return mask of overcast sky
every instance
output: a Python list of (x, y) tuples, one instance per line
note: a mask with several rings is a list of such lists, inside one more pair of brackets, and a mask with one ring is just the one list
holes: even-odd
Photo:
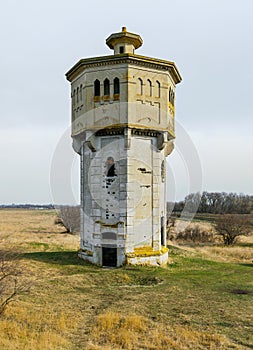
[[(64, 75), (80, 58), (111, 54), (111, 50), (105, 44), (105, 39), (112, 33), (120, 31), (122, 26), (142, 36), (144, 44), (136, 53), (143, 55), (175, 61), (184, 80), (177, 87), (177, 105), (176, 116), (178, 124), (177, 131), (176, 149), (168, 159), (169, 193), (177, 199), (183, 198), (189, 191), (201, 188), (208, 191), (242, 192), (252, 195), (253, 163), (253, 143), (252, 139), (253, 123), (252, 91), (253, 71), (253, 4), (252, 0), (180, 0), (132, 1), (122, 2), (114, 0), (89, 2), (82, 0), (1, 0), (0, 35), (1, 44), (0, 67), (1, 128), (0, 133), (0, 203), (52, 203), (50, 183), (51, 162), (57, 145), (64, 132), (70, 147), (71, 141), (68, 128), (70, 123), (70, 87)], [(73, 162), (72, 180), (74, 196), (78, 201), (78, 157), (73, 153)], [(192, 165), (196, 164), (198, 184), (191, 185), (191, 178), (195, 177)], [(194, 162), (184, 149), (188, 149), (194, 156)], [(201, 165), (202, 175), (198, 174)]]

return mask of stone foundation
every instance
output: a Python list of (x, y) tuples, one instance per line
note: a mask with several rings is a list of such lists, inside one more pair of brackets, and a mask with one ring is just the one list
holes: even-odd
[[(123, 249), (117, 249), (117, 257), (115, 263), (115, 267), (119, 267), (125, 264), (132, 265), (138, 265), (161, 266), (165, 266), (168, 262), (168, 248), (164, 247), (160, 250), (153, 250), (152, 247), (143, 247), (139, 248), (135, 248), (134, 251), (135, 252), (124, 254)], [(100, 248), (96, 248), (94, 252), (88, 251), (79, 251), (78, 255), (80, 258), (93, 264), (103, 266), (102, 252)]]
[(164, 247), (159, 251), (153, 251), (152, 249), (148, 248), (135, 248), (134, 252), (132, 253), (127, 254), (127, 258), (126, 260), (128, 265), (144, 265), (159, 266), (163, 266), (167, 264), (168, 262), (168, 248)]

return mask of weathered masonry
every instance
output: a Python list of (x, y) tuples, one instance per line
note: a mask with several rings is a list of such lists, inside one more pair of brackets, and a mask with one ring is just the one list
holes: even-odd
[(93, 263), (105, 266), (119, 266), (123, 264), (142, 264), (161, 265), (167, 263), (168, 255), (166, 243), (166, 157), (173, 151), (175, 107), (175, 86), (182, 80), (175, 63), (163, 60), (138, 55), (134, 53), (142, 44), (141, 36), (128, 32), (124, 26), (122, 32), (111, 34), (105, 42), (114, 51), (114, 55), (82, 59), (71, 68), (66, 75), (71, 84), (72, 112), (72, 134), (74, 150), (80, 154), (81, 164), (81, 238), (80, 257)]

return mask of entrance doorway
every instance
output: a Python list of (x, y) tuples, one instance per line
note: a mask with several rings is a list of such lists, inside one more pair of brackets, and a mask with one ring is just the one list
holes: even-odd
[(114, 248), (102, 247), (102, 264), (103, 266), (116, 267), (117, 265), (117, 248)]

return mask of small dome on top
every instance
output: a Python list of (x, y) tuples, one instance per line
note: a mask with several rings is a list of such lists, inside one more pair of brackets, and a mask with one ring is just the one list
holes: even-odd
[(108, 48), (114, 49), (114, 54), (120, 54), (129, 53), (134, 54), (134, 50), (140, 48), (138, 47), (142, 46), (143, 41), (140, 35), (128, 32), (126, 28), (127, 27), (122, 27), (122, 31), (120, 32), (111, 34), (106, 40), (106, 44), (110, 47)]

